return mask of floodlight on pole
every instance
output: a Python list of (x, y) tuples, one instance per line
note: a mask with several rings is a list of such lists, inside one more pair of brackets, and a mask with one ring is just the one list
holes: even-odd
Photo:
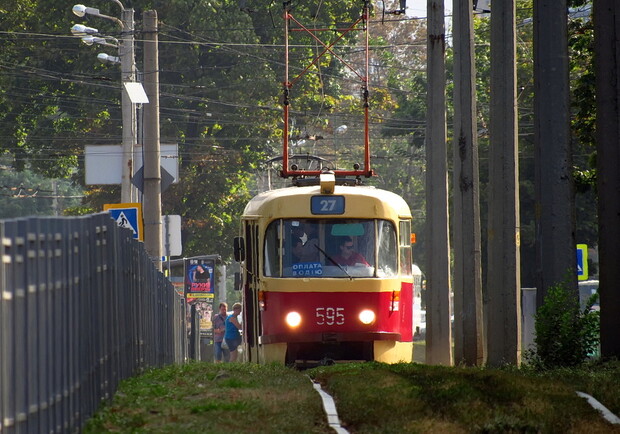
[[(78, 4), (79, 5), (74, 5), (72, 10), (75, 15), (79, 17), (83, 17), (86, 15), (90, 15), (110, 20), (116, 22), (123, 27), (124, 25), (123, 21), (118, 19), (118, 18), (106, 15), (100, 13), (99, 9), (93, 8)], [(122, 4), (118, 3), (121, 7), (124, 11)]]
[(99, 33), (98, 29), (86, 26), (79, 24), (75, 24), (71, 29), (71, 33), (76, 36), (90, 35), (97, 34)]
[(97, 58), (100, 62), (105, 63), (113, 63), (120, 64), (121, 62), (120, 58), (115, 56), (111, 56), (105, 53), (98, 53)]
[(347, 125), (341, 125), (335, 129), (335, 133), (338, 134), (344, 134), (347, 130), (348, 129)]
[(108, 0), (114, 2), (121, 8), (122, 14), (121, 19), (100, 13), (99, 9), (90, 7), (80, 4), (74, 5), (72, 11), (76, 16), (81, 17), (88, 15), (103, 18), (114, 22), (122, 28), (122, 38), (120, 42), (113, 38), (107, 37), (88, 37), (100, 33), (96, 29), (77, 24), (73, 26), (71, 30), (74, 35), (81, 36), (84, 43), (90, 45), (94, 43), (119, 48), (119, 57), (111, 56), (102, 53), (97, 56), (101, 62), (120, 63), (121, 67), (122, 96), (121, 100), (122, 114), (122, 159), (121, 202), (126, 203), (134, 202), (132, 192), (134, 191), (131, 182), (133, 170), (132, 163), (133, 149), (137, 141), (137, 122), (136, 109), (125, 89), (125, 83), (132, 83), (136, 81), (136, 70), (134, 48), (134, 10), (125, 8), (120, 0)]
[(87, 14), (91, 14), (98, 15), (99, 13), (99, 9), (91, 8), (85, 6), (80, 4), (74, 6), (72, 10), (75, 15), (79, 17), (83, 17)]
[[(113, 47), (118, 48), (118, 42), (116, 39), (112, 38), (108, 38), (92, 36), (85, 36), (81, 38), (82, 42), (89, 46), (95, 44), (96, 44)], [(117, 43), (111, 42), (107, 42), (110, 40), (114, 41)]]

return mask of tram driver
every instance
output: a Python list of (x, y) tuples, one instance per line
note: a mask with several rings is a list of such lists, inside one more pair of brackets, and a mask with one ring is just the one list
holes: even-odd
[(354, 246), (352, 238), (348, 236), (345, 237), (343, 237), (339, 244), (339, 254), (333, 257), (333, 260), (338, 264), (342, 266), (346, 266), (361, 265), (368, 267), (371, 265), (365, 260), (364, 256), (354, 250)]

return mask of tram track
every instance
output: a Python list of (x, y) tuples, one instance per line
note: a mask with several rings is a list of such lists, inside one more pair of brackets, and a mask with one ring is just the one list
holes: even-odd
[(327, 418), (328, 424), (336, 433), (341, 434), (348, 434), (349, 432), (341, 425), (334, 400), (331, 395), (324, 391), (321, 386), (320, 383), (316, 382), (309, 377), (308, 377), (312, 383), (314, 388), (320, 395)]

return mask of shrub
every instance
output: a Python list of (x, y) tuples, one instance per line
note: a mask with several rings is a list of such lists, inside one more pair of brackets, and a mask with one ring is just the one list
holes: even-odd
[(584, 309), (580, 308), (578, 295), (569, 290), (567, 282), (562, 282), (550, 288), (544, 300), (543, 304), (538, 310), (535, 317), (535, 326), (536, 334), (534, 350), (526, 353), (526, 359), (536, 367), (543, 369), (551, 369), (561, 367), (573, 367), (582, 364), (597, 351), (599, 340), (600, 318), (598, 311), (593, 311), (592, 307), (598, 297), (598, 293), (592, 295)]

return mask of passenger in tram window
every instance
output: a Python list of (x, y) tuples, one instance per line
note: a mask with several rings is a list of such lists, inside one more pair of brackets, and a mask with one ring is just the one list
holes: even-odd
[(304, 223), (303, 228), (306, 238), (306, 240), (303, 246), (303, 251), (300, 257), (300, 262), (319, 262), (319, 249), (316, 247), (319, 245), (319, 241), (317, 231), (317, 225), (313, 223)]
[(371, 266), (362, 255), (354, 250), (354, 246), (353, 241), (351, 237), (346, 236), (342, 238), (339, 244), (339, 254), (333, 257), (333, 259), (337, 264), (342, 265), (350, 266), (354, 265), (358, 265)]
[(291, 233), (293, 237), (302, 238), (304, 237), (304, 231), (302, 227), (298, 221), (294, 221), (291, 225)]
[(303, 242), (301, 238), (297, 237), (293, 237), (292, 242), (291, 240), (292, 250), (292, 263), (294, 264), (302, 262), (301, 259), (303, 255), (304, 251), (303, 246)]

